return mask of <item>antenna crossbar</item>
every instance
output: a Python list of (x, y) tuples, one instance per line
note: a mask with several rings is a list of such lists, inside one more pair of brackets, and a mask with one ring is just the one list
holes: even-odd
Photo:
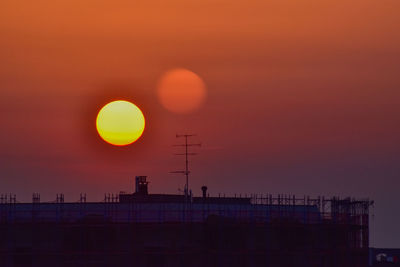
[(196, 153), (189, 152), (189, 147), (193, 147), (195, 146), (200, 147), (202, 143), (188, 143), (188, 138), (191, 137), (196, 136), (196, 134), (185, 134), (179, 135), (181, 134), (176, 134), (176, 138), (181, 138), (181, 137), (185, 138), (185, 143), (183, 144), (177, 144), (172, 146), (179, 147), (185, 147), (185, 152), (183, 153), (178, 153), (174, 155), (181, 155), (185, 156), (185, 170), (175, 171), (169, 173), (180, 173), (185, 175), (186, 177), (186, 181), (184, 193), (185, 193), (185, 201), (188, 201), (189, 197), (189, 173), (190, 175), (188, 157), (191, 156), (198, 154)]

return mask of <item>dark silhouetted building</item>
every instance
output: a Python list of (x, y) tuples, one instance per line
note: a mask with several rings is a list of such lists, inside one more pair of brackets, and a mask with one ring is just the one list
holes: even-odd
[(364, 267), (368, 265), (369, 212), (370, 200), (361, 200), (332, 198), (326, 199), (321, 197), (314, 199), (307, 197), (259, 195), (226, 197), (222, 196), (210, 197), (204, 185), (202, 197), (160, 194), (149, 194), (146, 176), (136, 177), (136, 188), (133, 194), (106, 195), (104, 201), (98, 203), (86, 202), (85, 197), (81, 197), (81, 201), (76, 203), (65, 203), (62, 195), (57, 196), (56, 203), (41, 203), (39, 194), (35, 194), (33, 203), (18, 203), (13, 199), (3, 197), (0, 206), (0, 266), (153, 266), (157, 267), (176, 266), (201, 266), (230, 267), (239, 266), (348, 267)]

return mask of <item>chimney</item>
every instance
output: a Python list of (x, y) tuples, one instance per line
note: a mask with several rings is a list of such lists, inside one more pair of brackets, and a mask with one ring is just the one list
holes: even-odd
[(137, 194), (144, 195), (148, 195), (148, 182), (146, 180), (147, 176), (136, 176), (135, 179), (135, 193)]
[(203, 198), (206, 198), (207, 194), (207, 186), (202, 186), (201, 188), (203, 196)]

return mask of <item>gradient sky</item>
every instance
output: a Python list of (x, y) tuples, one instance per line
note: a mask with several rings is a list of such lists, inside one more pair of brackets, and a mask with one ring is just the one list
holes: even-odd
[[(199, 196), (202, 184), (208, 185), (211, 194), (226, 193), (260, 193), (368, 197), (376, 201), (371, 222), (371, 245), (379, 247), (400, 247), (400, 104), (400, 0), (206, 0), (198, 1), (178, 0), (114, 1), (74, 0), (1, 0), (0, 8), (0, 192), (16, 194), (19, 201), (30, 201), (33, 192), (41, 192), (42, 201), (52, 201), (57, 193), (64, 193), (67, 201), (77, 201), (81, 192), (86, 192), (90, 201), (101, 201), (105, 192), (132, 191), (134, 175), (149, 175), (151, 192), (177, 193), (184, 183), (184, 177), (167, 173), (183, 167), (183, 158), (173, 157), (176, 133), (198, 133), (196, 140), (204, 144), (192, 163), (191, 189)], [(147, 120), (145, 133), (138, 142), (126, 148), (111, 147), (100, 139), (94, 128), (97, 112), (106, 102), (120, 98), (131, 100), (142, 108)], [(157, 101), (156, 86), (163, 73), (176, 67), (189, 69), (202, 77), (208, 88), (208, 97), (202, 108), (190, 115), (178, 115), (166, 111)]]

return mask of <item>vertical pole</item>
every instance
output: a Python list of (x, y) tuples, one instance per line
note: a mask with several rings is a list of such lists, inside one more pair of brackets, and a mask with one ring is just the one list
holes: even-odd
[(173, 173), (180, 173), (185, 175), (186, 179), (184, 192), (184, 196), (185, 202), (191, 201), (190, 200), (191, 192), (189, 189), (189, 172), (190, 174), (189, 167), (189, 160), (188, 160), (190, 155), (196, 155), (196, 153), (189, 153), (189, 146), (201, 146), (201, 144), (188, 143), (188, 138), (196, 135), (191, 134), (187, 134), (181, 135), (177, 134), (176, 137), (179, 138), (184, 136), (185, 140), (184, 144), (179, 144), (174, 146), (184, 146), (185, 148), (185, 152), (180, 154), (175, 154), (178, 155), (184, 155), (185, 157), (185, 170), (170, 172)]

